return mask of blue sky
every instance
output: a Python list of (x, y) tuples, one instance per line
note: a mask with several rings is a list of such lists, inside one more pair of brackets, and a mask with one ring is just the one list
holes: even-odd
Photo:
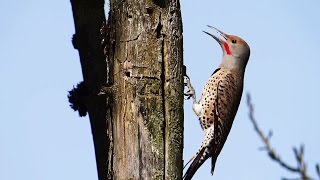
[[(2, 63), (0, 69), (1, 92), (0, 96), (1, 108), (0, 143), (0, 179), (18, 180), (23, 179), (41, 180), (70, 179), (97, 179), (94, 151), (89, 121), (87, 117), (81, 118), (68, 107), (67, 92), (82, 79), (78, 53), (72, 46), (71, 41), (74, 30), (70, 1), (42, 1), (38, 0), (22, 1), (13, 0), (3, 2), (0, 14), (0, 58)], [(218, 1), (203, 0), (195, 1), (181, 1), (183, 17), (184, 35), (184, 62), (199, 97), (206, 80), (216, 68), (221, 58), (221, 49), (214, 40), (201, 31), (208, 30), (207, 24), (218, 27), (226, 33), (238, 35), (247, 41), (251, 48), (251, 57), (247, 67), (244, 92), (251, 92), (256, 110), (256, 117), (265, 132), (272, 128), (274, 134), (271, 143), (284, 160), (296, 164), (292, 152), (292, 146), (304, 142), (309, 171), (315, 178), (314, 164), (320, 161), (319, 121), (320, 83), (319, 31), (320, 2), (315, 0), (299, 1), (295, 0), (269, 1), (255, 1), (251, 0), (235, 1)], [(231, 132), (217, 163), (213, 178), (210, 173), (210, 161), (206, 162), (195, 175), (194, 179), (254, 180), (258, 179), (267, 180), (295, 176), (288, 173), (270, 160), (265, 153), (258, 150), (262, 145), (247, 116), (247, 109), (244, 96)], [(191, 101), (186, 101), (185, 106), (185, 138), (184, 159), (188, 160), (197, 150), (202, 140), (202, 134), (198, 121), (191, 108)]]

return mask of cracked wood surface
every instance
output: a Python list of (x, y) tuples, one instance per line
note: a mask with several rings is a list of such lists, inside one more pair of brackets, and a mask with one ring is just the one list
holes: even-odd
[(143, 1), (136, 2), (130, 1), (112, 1), (110, 5), (109, 22), (114, 22), (110, 30), (116, 29), (114, 43), (114, 82), (113, 86), (117, 88), (116, 98), (115, 119), (113, 127), (114, 131), (114, 153), (113, 166), (115, 179), (181, 179), (182, 171), (182, 165), (183, 101), (182, 50), (182, 30), (181, 17), (179, 3), (176, 1), (167, 2)]

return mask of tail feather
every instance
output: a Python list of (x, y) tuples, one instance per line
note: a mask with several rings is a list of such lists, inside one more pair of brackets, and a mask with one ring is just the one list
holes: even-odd
[(194, 160), (196, 156), (194, 156), (184, 165), (183, 170), (185, 169), (185, 168), (190, 162)]
[(217, 158), (212, 157), (211, 160), (211, 173), (213, 176), (214, 172), (215, 166)]
[(194, 175), (199, 168), (205, 161), (205, 160), (209, 158), (209, 151), (206, 151), (206, 147), (202, 147), (199, 152), (194, 159), (189, 167), (187, 171), (183, 177), (183, 180), (191, 180)]

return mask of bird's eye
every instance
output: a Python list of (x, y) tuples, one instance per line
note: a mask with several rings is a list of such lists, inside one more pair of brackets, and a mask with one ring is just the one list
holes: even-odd
[(234, 43), (238, 42), (234, 39), (232, 41), (232, 43), (236, 44)]

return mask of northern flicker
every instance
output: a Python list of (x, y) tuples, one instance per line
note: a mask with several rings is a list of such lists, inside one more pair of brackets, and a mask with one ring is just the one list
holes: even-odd
[(203, 90), (201, 98), (197, 103), (194, 90), (188, 77), (186, 77), (186, 84), (188, 87), (187, 95), (193, 98), (193, 109), (195, 113), (199, 118), (200, 124), (204, 132), (204, 139), (200, 148), (194, 157), (192, 162), (185, 174), (183, 178), (185, 180), (190, 180), (202, 164), (211, 156), (211, 173), (213, 174), (217, 158), (223, 147), (229, 133), (240, 103), (243, 89), (243, 83), (245, 70), (250, 54), (250, 49), (248, 45), (244, 40), (237, 36), (226, 34), (214, 27), (208, 26), (209, 27), (216, 30), (224, 39), (221, 39), (214, 35), (204, 31), (207, 34), (214, 38), (220, 45), (223, 52), (223, 56), (220, 65), (213, 73), (208, 80)]

